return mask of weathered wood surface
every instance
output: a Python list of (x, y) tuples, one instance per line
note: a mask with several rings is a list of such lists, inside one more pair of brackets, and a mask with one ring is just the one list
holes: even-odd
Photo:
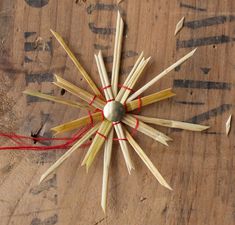
[[(117, 7), (115, 1), (100, 0), (102, 1), (48, 0), (41, 1), (33, 0), (0, 0), (0, 111), (1, 131), (18, 133), (28, 135), (38, 130), (42, 125), (46, 124), (45, 136), (50, 127), (80, 116), (85, 113), (67, 107), (22, 96), (22, 91), (28, 87), (59, 95), (61, 91), (51, 85), (53, 71), (61, 74), (67, 79), (83, 87), (87, 85), (59, 45), (52, 37), (48, 28), (52, 28), (61, 34), (95, 80), (99, 82), (93, 54), (99, 49), (103, 50), (109, 70), (111, 66), (114, 38), (114, 30), (116, 18), (116, 9), (120, 9), (127, 25), (122, 66), (123, 80), (136, 59), (137, 54), (144, 50), (146, 56), (152, 56), (152, 62), (138, 86), (142, 85), (157, 73), (195, 47), (200, 46), (193, 58), (158, 83), (148, 92), (173, 86), (177, 96), (172, 100), (161, 102), (143, 110), (142, 115), (148, 115), (207, 124), (211, 126), (210, 130), (206, 133), (181, 132), (168, 129), (161, 129), (169, 134), (174, 140), (167, 148), (139, 134), (136, 138), (174, 190), (171, 192), (161, 187), (133, 151), (131, 153), (136, 169), (130, 177), (127, 172), (121, 151), (116, 146), (112, 159), (111, 176), (109, 184), (108, 209), (105, 216), (100, 206), (102, 171), (102, 155), (100, 153), (88, 175), (80, 165), (85, 150), (79, 150), (68, 160), (44, 184), (38, 185), (39, 177), (63, 152), (38, 153), (32, 152), (0, 152), (0, 225), (95, 225), (110, 224), (154, 225), (158, 224), (175, 225), (231, 225), (235, 223), (235, 207), (234, 122), (229, 138), (225, 134), (225, 124), (229, 114), (233, 112), (235, 69), (234, 53), (235, 17), (235, 4), (233, 0), (196, 1), (190, 0), (147, 1), (125, 0)], [(178, 35), (174, 37), (175, 25), (185, 15), (185, 26)], [(2, 145), (12, 143), (1, 140)], [(73, 98), (65, 92), (64, 96)], [(46, 4), (40, 8), (40, 3)]]

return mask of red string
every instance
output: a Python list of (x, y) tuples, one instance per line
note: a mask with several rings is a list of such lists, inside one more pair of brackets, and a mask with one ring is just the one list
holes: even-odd
[(135, 127), (132, 131), (132, 136), (136, 135), (137, 132), (139, 127), (139, 119), (138, 118), (134, 118), (136, 119), (136, 123)]
[(90, 120), (90, 124), (91, 124), (93, 128), (94, 126), (94, 124), (92, 115), (90, 111), (88, 111), (89, 116)]
[(97, 97), (98, 96), (94, 95), (93, 98), (92, 98), (90, 103), (89, 104), (89, 105), (93, 106), (92, 105)]
[(126, 112), (128, 112), (128, 109), (126, 101), (123, 103), (123, 107), (124, 106)]
[(116, 99), (110, 99), (106, 101), (108, 103), (114, 101)]
[(113, 126), (115, 126), (121, 123), (120, 121), (116, 122), (113, 122)]
[(140, 96), (138, 96), (138, 110), (140, 113), (142, 106), (142, 100)]
[(96, 133), (100, 136), (105, 140), (108, 138), (106, 136), (102, 134), (97, 131)]
[(111, 85), (107, 85), (109, 86), (102, 87), (101, 90), (105, 90), (112, 87)]
[(113, 138), (113, 141), (127, 141), (127, 138)]
[[(43, 146), (27, 145), (27, 143), (21, 143), (17, 141), (19, 145), (17, 146), (6, 146), (0, 147), (0, 150), (27, 150), (40, 151), (49, 150), (66, 149), (72, 146), (73, 143), (78, 140), (90, 129), (91, 125), (88, 126), (81, 129), (71, 138), (44, 138), (42, 137), (38, 138), (30, 137), (14, 134), (8, 134), (0, 133), (0, 136), (9, 138), (12, 140), (17, 139), (21, 141), (23, 139), (42, 141), (50, 140), (54, 141), (61, 140), (67, 140), (65, 143), (56, 145), (48, 146)], [(82, 145), (82, 147), (85, 147), (90, 144), (87, 143), (87, 144)]]
[(134, 90), (133, 89), (128, 87), (129, 86), (125, 86), (120, 84), (118, 85), (120, 89), (121, 88), (131, 91), (129, 92), (134, 92)]
[(102, 114), (102, 120), (104, 120), (105, 119), (103, 110), (99, 109), (96, 109), (95, 112), (101, 112)]

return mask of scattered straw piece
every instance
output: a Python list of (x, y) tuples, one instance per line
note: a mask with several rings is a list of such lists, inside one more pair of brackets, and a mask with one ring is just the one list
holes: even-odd
[(230, 132), (231, 128), (232, 115), (230, 115), (226, 123), (226, 135), (228, 136)]
[(184, 24), (185, 17), (181, 17), (183, 18), (178, 22), (176, 26), (175, 33), (174, 35), (178, 35), (176, 34), (179, 33), (182, 28), (183, 28)]

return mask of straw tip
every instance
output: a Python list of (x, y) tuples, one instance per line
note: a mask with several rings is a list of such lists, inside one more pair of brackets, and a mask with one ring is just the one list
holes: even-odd
[(106, 205), (101, 204), (102, 209), (104, 214), (106, 214)]
[(196, 49), (192, 50), (192, 54), (194, 54), (197, 50), (199, 48), (194, 48)]
[(43, 177), (42, 175), (38, 183), (39, 185), (45, 180), (46, 176), (43, 175)]
[(50, 27), (50, 32), (53, 34), (57, 33), (52, 29)]

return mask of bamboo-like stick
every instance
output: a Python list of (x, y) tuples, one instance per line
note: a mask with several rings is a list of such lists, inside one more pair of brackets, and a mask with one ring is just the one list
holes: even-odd
[(130, 89), (126, 89), (124, 94), (121, 100), (121, 103), (124, 104), (129, 96), (131, 92), (131, 88), (132, 90), (134, 86), (139, 78), (142, 74), (150, 59), (151, 59), (149, 56), (149, 58), (140, 63), (138, 67), (128, 83), (128, 88)]
[[(101, 82), (103, 87), (107, 87), (110, 86), (110, 82), (108, 78), (107, 71), (105, 67), (103, 57), (101, 52), (100, 50), (97, 57), (95, 54), (95, 57), (96, 61), (100, 76)], [(113, 96), (112, 88), (108, 88), (104, 89), (104, 91), (105, 95), (107, 101), (108, 100), (115, 98)]]
[(101, 202), (101, 206), (105, 214), (106, 211), (107, 199), (107, 191), (108, 187), (109, 173), (110, 164), (112, 152), (113, 139), (114, 133), (114, 131), (112, 127), (111, 130), (109, 134), (108, 139), (105, 143), (104, 152), (103, 170), (102, 187), (102, 193)]
[(183, 28), (184, 24), (185, 17), (182, 17), (180, 21), (177, 23), (174, 35), (178, 35), (176, 34), (179, 33), (182, 28)]
[(187, 130), (200, 132), (210, 128), (211, 127), (197, 124), (188, 123), (179, 121), (170, 120), (155, 118), (148, 117), (136, 115), (134, 116), (143, 122), (158, 125), (166, 127), (182, 129)]
[(172, 189), (162, 176), (158, 170), (151, 161), (142, 149), (138, 144), (133, 138), (127, 130), (126, 132), (126, 136), (130, 144), (136, 152), (138, 155), (140, 157), (147, 167), (158, 181), (159, 183), (165, 187), (170, 190), (172, 190)]
[(87, 170), (88, 170), (96, 156), (106, 139), (106, 138), (110, 131), (112, 127), (112, 123), (110, 121), (106, 120), (104, 120), (100, 126), (97, 134), (96, 134), (94, 139), (89, 149), (88, 150), (86, 155), (83, 161), (82, 162), (82, 166), (86, 164), (86, 166)]
[(147, 106), (147, 105), (155, 103), (172, 97), (175, 96), (175, 93), (173, 93), (171, 88), (168, 89), (166, 89), (159, 92), (157, 92), (153, 94), (143, 97), (139, 99), (134, 100), (126, 104), (127, 112), (132, 111), (140, 107), (141, 104), (141, 107)]
[(197, 49), (195, 49), (183, 57), (175, 63), (166, 69), (150, 81), (137, 91), (128, 98), (127, 102), (129, 102), (137, 97), (145, 91), (159, 80), (170, 72), (183, 63), (191, 57), (192, 57)]
[(58, 126), (51, 128), (52, 131), (56, 132), (55, 135), (66, 132), (85, 126), (89, 124), (98, 122), (103, 120), (103, 117), (102, 112), (96, 112), (78, 119), (62, 124), (61, 124)]
[[(146, 135), (163, 144), (164, 145), (168, 146), (167, 141), (171, 141), (172, 139), (166, 135), (159, 131), (155, 129), (140, 121), (139, 120), (139, 125), (137, 129), (137, 131), (141, 132)], [(123, 118), (122, 122), (131, 127), (135, 129), (136, 127), (136, 118), (133, 117), (133, 115), (129, 114)]]
[(92, 106), (93, 106), (99, 109), (103, 109), (106, 103), (102, 100), (98, 98), (95, 98), (94, 100), (94, 95), (93, 95), (81, 88), (80, 88), (64, 79), (55, 74), (54, 76), (55, 76), (56, 81), (52, 83), (61, 88), (63, 88), (72, 94), (80, 98), (88, 103), (91, 103), (92, 101)]
[(135, 168), (134, 167), (132, 160), (131, 160), (128, 148), (127, 143), (124, 139), (125, 139), (125, 135), (123, 130), (123, 126), (121, 124), (117, 124), (114, 126), (118, 139), (119, 139), (119, 143), (123, 154), (124, 158), (128, 171), (129, 174), (131, 174), (131, 170)]
[[(124, 133), (121, 124), (116, 124), (115, 126), (115, 130), (117, 134), (121, 148), (125, 161), (129, 173), (132, 171), (130, 170), (135, 168), (134, 167), (130, 157), (128, 147), (126, 141), (122, 140), (125, 139)], [(101, 52), (99, 52), (98, 57), (96, 55), (97, 64), (99, 68), (100, 72), (101, 80), (103, 86), (108, 86), (110, 85), (107, 74), (104, 64), (103, 58)], [(114, 97), (112, 90), (109, 89), (111, 88), (108, 88), (106, 93), (106, 97), (109, 99), (113, 99)]]
[(228, 136), (230, 132), (231, 128), (232, 115), (230, 115), (226, 123), (226, 135)]
[(96, 85), (93, 81), (89, 75), (82, 66), (75, 56), (69, 48), (61, 36), (56, 32), (51, 29), (50, 30), (51, 32), (63, 48), (65, 50), (69, 57), (73, 62), (77, 68), (89, 85), (95, 94), (95, 95), (100, 96), (102, 96), (101, 92), (99, 90)]
[(37, 91), (30, 90), (26, 90), (22, 92), (24, 93), (24, 94), (40, 98), (48, 100), (54, 102), (62, 104), (71, 106), (76, 108), (83, 109), (87, 109), (91, 108), (88, 104), (82, 103), (81, 103), (67, 99), (60, 97), (50, 95), (42, 93)]
[(135, 72), (140, 63), (143, 58), (143, 51), (138, 58), (131, 71), (128, 76), (124, 82), (123, 87), (122, 86), (121, 89), (119, 91), (117, 96), (115, 100), (120, 102), (124, 94), (126, 89), (124, 87), (128, 87), (128, 84), (131, 78)]
[(114, 96), (116, 96), (118, 91), (118, 87), (119, 73), (120, 66), (121, 52), (123, 35), (124, 23), (122, 19), (119, 11), (118, 10), (116, 29), (115, 43), (114, 50), (113, 66), (112, 71), (112, 78), (111, 82)]
[(100, 125), (101, 124), (97, 124), (92, 128), (80, 139), (62, 156), (51, 166), (48, 168), (46, 172), (42, 175), (40, 179), (40, 183), (49, 175), (59, 167), (67, 158), (71, 156), (74, 151), (75, 151), (84, 143), (97, 131)]

